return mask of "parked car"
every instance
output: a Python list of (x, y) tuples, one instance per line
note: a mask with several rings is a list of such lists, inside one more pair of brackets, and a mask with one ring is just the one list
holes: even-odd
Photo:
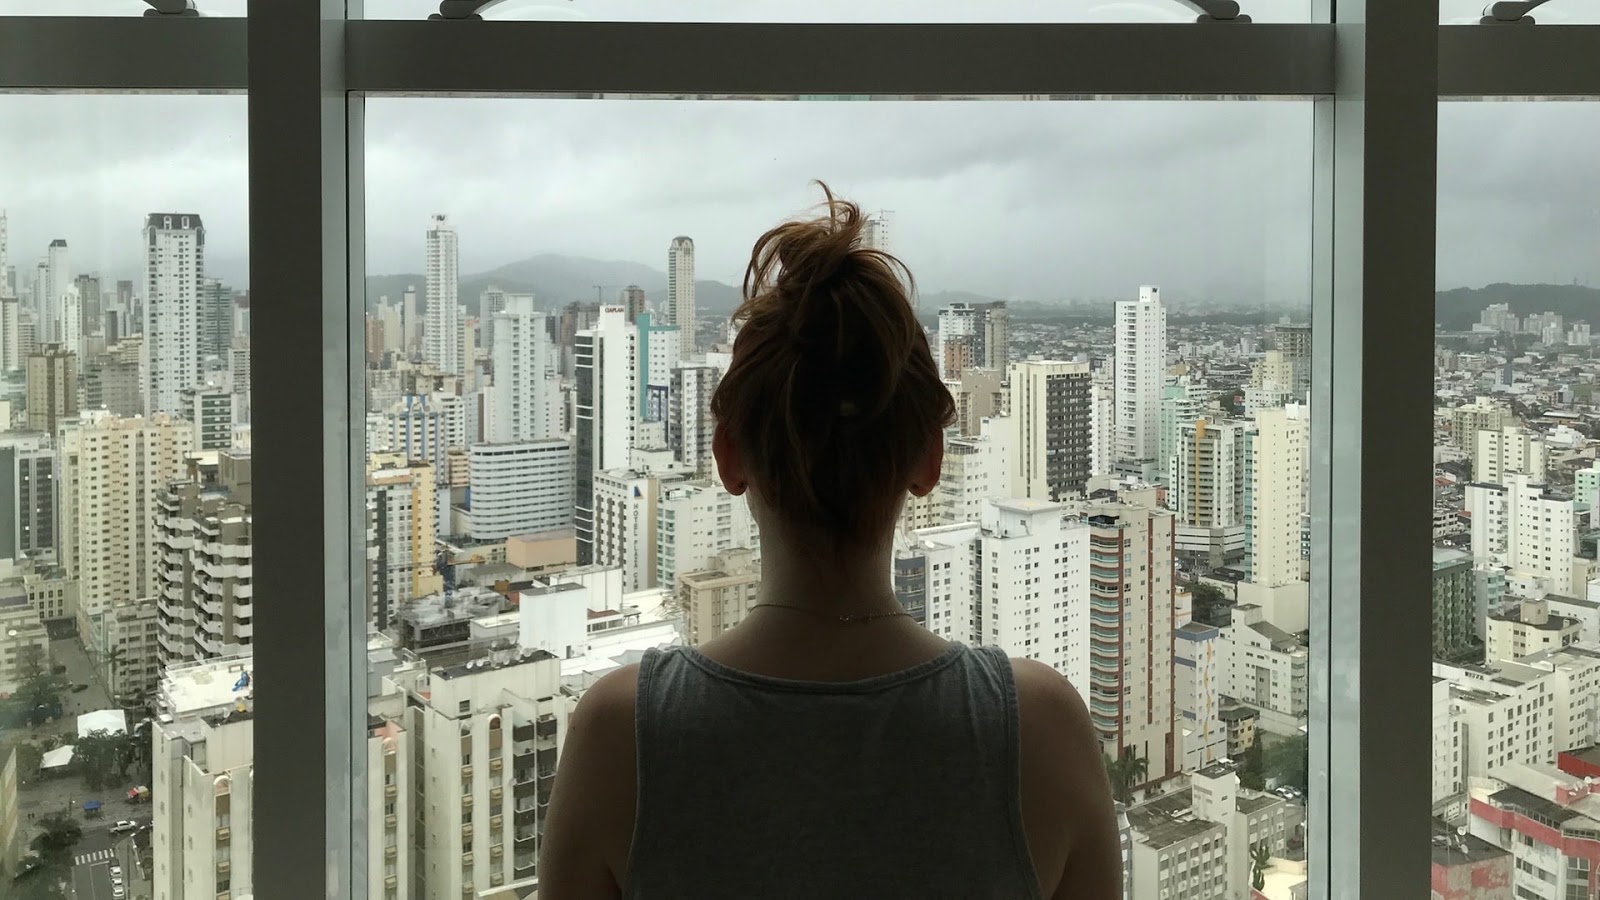
[(88, 689), (88, 685), (80, 683), (71, 685), (71, 692), (76, 693), (82, 692)]
[(113, 882), (112, 887), (112, 900), (123, 900), (126, 896), (125, 888), (122, 884)]
[(136, 831), (138, 827), (137, 823), (131, 820), (119, 820), (110, 828), (110, 833), (115, 834), (130, 833)]

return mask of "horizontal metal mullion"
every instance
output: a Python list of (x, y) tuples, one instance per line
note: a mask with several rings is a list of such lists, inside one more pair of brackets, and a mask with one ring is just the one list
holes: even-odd
[(0, 21), (0, 90), (159, 91), (242, 91), (247, 85), (247, 26), (244, 18), (118, 17), (49, 17), (13, 16)]
[(1467, 25), (1439, 27), (1439, 92), (1441, 97), (1529, 97), (1600, 96), (1600, 25)]
[[(534, 22), (373, 20), (350, 24), (347, 77), (351, 90), (405, 93), (621, 93), (772, 95), (1306, 95), (1328, 93), (1333, 87), (1333, 29), (1325, 25), (1183, 25), (979, 24), (889, 25)], [(669, 64), (662, 65), (662, 46), (674, 47)]]

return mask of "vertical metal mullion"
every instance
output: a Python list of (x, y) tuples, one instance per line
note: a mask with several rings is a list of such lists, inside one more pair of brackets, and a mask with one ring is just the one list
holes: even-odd
[(1310, 811), (1313, 898), (1412, 897), (1428, 891), (1431, 799), (1430, 595), (1433, 299), (1435, 278), (1438, 52), (1437, 4), (1365, 0), (1317, 0), (1324, 21), (1335, 21), (1335, 95), (1318, 102), (1314, 118), (1316, 225), (1313, 327), (1312, 790)]
[(352, 256), (352, 204), (360, 200), (360, 184), (350, 178), (351, 133), (344, 81), (346, 3), (342, 0), (250, 0), (248, 29), (250, 196), (254, 426), (269, 439), (253, 463), (256, 483), (254, 518), (257, 594), (264, 598), (256, 619), (254, 890), (258, 897), (366, 897), (364, 762), (365, 655), (362, 493), (360, 307), (349, 300), (353, 277), (359, 277), (359, 247)]

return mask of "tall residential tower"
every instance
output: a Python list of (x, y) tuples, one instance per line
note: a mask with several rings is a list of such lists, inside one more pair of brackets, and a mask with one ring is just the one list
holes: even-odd
[(1157, 286), (1141, 286), (1139, 300), (1117, 301), (1115, 323), (1116, 409), (1115, 458), (1121, 472), (1139, 476), (1156, 475), (1154, 468), (1159, 456), (1159, 413), (1165, 366), (1166, 336), (1166, 314)]

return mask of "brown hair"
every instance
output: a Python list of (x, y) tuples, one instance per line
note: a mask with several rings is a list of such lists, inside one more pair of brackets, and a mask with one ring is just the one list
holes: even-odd
[(744, 299), (732, 318), (739, 326), (730, 366), (711, 399), (711, 410), (733, 441), (750, 478), (768, 507), (785, 521), (809, 531), (830, 535), (839, 543), (875, 538), (890, 527), (903, 502), (908, 478), (955, 417), (954, 401), (940, 378), (925, 335), (909, 301), (914, 282), (908, 269), (896, 257), (861, 244), (865, 220), (858, 205), (838, 198), (820, 181), (825, 198), (823, 214), (813, 219), (787, 222), (767, 232), (756, 242), (743, 284)]

